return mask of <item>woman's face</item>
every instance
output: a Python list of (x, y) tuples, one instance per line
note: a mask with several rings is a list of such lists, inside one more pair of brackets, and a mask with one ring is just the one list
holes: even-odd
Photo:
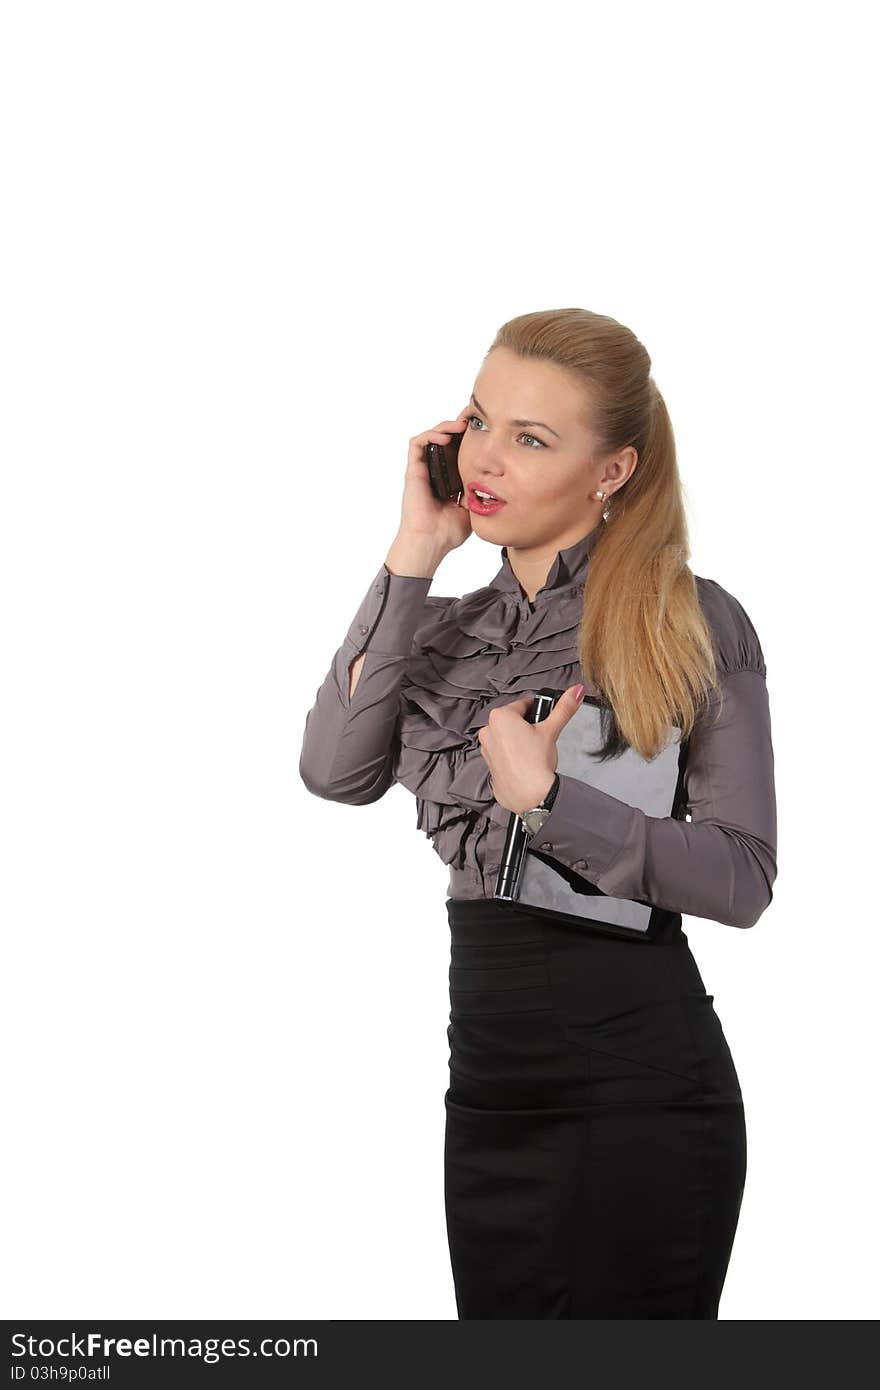
[[(605, 503), (592, 496), (598, 488), (609, 494), (629, 476), (636, 459), (635, 450), (622, 451), (633, 459), (599, 460), (596, 440), (583, 418), (585, 409), (583, 391), (555, 364), (532, 359), (525, 360), (506, 348), (491, 350), (475, 382), (469, 417), (459, 450), (459, 467), (473, 531), (488, 541), (516, 549), (549, 546), (557, 550), (575, 542), (599, 522)], [(504, 500), (504, 505), (487, 516), (476, 512), (471, 490), (474, 485)]]

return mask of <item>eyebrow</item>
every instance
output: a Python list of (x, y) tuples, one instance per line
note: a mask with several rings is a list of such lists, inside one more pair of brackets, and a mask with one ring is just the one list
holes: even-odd
[[(547, 430), (561, 440), (561, 435), (551, 427), (545, 423), (533, 420), (521, 419), (515, 419), (508, 422), (511, 424), (519, 426), (537, 426)], [(477, 400), (473, 393), (471, 399), (476, 407), (482, 414), (487, 415), (487, 413)]]

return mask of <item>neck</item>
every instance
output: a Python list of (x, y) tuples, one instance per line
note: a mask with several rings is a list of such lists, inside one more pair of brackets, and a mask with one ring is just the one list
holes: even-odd
[(545, 584), (558, 554), (572, 546), (590, 531), (589, 523), (583, 522), (566, 535), (548, 544), (528, 547), (507, 546), (507, 556), (510, 567), (530, 603), (534, 603), (536, 595)]

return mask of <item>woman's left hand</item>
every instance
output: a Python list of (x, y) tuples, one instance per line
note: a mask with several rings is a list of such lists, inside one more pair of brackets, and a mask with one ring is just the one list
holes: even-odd
[(550, 791), (557, 767), (557, 740), (562, 730), (580, 706), (584, 687), (575, 685), (564, 692), (545, 719), (535, 725), (524, 717), (533, 704), (535, 696), (526, 696), (491, 710), (487, 722), (478, 732), (481, 753), (489, 768), (491, 793), (500, 806), (518, 814), (537, 806)]

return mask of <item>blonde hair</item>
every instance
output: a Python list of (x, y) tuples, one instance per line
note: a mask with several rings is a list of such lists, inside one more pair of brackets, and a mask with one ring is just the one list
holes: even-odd
[(584, 388), (584, 422), (598, 437), (601, 456), (632, 446), (639, 458), (630, 478), (605, 501), (606, 520), (591, 552), (578, 643), (582, 671), (607, 706), (605, 756), (614, 756), (629, 745), (650, 760), (668, 744), (670, 724), (680, 727), (682, 743), (690, 734), (718, 675), (712, 633), (700, 605), (695, 578), (687, 563), (690, 552), (684, 502), (672, 426), (664, 400), (650, 374), (651, 356), (633, 332), (612, 318), (578, 307), (522, 314), (501, 326), (488, 352), (503, 346), (521, 356), (556, 363)]

